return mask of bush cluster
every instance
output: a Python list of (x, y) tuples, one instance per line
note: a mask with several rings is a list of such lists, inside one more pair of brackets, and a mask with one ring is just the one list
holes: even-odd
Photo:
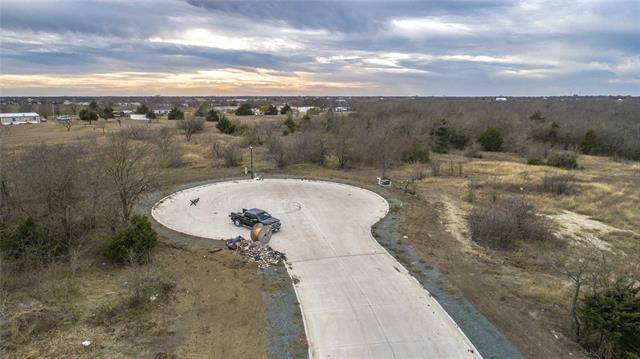
[(546, 160), (545, 164), (550, 166), (562, 168), (567, 169), (578, 169), (577, 156), (575, 153), (567, 151), (558, 151), (556, 152), (552, 152)]
[(536, 241), (544, 241), (552, 238), (548, 222), (545, 218), (536, 214), (534, 207), (523, 199), (513, 198), (508, 198), (486, 205), (476, 205), (468, 218), (472, 239), (479, 244), (495, 249), (506, 250), (514, 249), (519, 241), (531, 242)]
[(120, 230), (113, 236), (108, 241), (102, 253), (112, 261), (118, 263), (137, 263), (142, 264), (149, 261), (149, 252), (155, 245), (158, 237), (150, 222), (146, 216), (134, 215), (131, 219), (130, 224), (126, 227)]
[(579, 343), (597, 358), (640, 358), (640, 287), (637, 282), (619, 279), (600, 290), (594, 290), (581, 299), (577, 308), (577, 313), (582, 329), (579, 334)]
[(570, 175), (548, 175), (546, 173), (538, 187), (541, 192), (543, 192), (558, 195), (564, 195), (569, 194), (573, 192), (575, 188), (575, 180), (574, 176)]
[(5, 232), (0, 238), (0, 250), (5, 258), (10, 258), (16, 262), (26, 264), (35, 261), (46, 264), (66, 254), (68, 250), (68, 244), (60, 237), (48, 235), (45, 229), (38, 224), (29, 216), (18, 221), (16, 225)]

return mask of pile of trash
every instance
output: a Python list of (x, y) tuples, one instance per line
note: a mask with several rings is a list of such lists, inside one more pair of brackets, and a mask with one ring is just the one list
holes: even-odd
[(286, 261), (286, 257), (284, 253), (275, 250), (265, 244), (248, 240), (241, 236), (236, 237), (225, 241), (227, 247), (231, 250), (238, 250), (244, 259), (250, 262), (256, 262), (259, 268), (265, 268), (282, 263), (282, 262)]

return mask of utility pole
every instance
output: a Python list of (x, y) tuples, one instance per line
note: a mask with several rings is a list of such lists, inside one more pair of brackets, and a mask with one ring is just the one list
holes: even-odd
[(254, 174), (253, 161), (253, 147), (254, 146), (250, 145), (250, 163), (251, 161), (250, 168), (251, 179), (255, 178)]

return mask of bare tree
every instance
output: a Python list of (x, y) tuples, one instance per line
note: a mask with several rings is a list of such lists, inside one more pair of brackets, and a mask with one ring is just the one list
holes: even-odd
[(151, 163), (147, 157), (150, 151), (149, 146), (145, 143), (136, 143), (130, 138), (126, 132), (119, 132), (110, 136), (108, 143), (104, 151), (104, 162), (105, 170), (108, 176), (112, 181), (118, 199), (120, 203), (120, 218), (126, 222), (130, 219), (135, 204), (142, 194), (152, 189), (156, 186), (157, 173), (157, 167), (155, 163)]
[(158, 154), (158, 162), (161, 168), (177, 167), (183, 164), (182, 157), (182, 153), (179, 145), (174, 142), (174, 135), (171, 128), (164, 127), (158, 132), (157, 136), (152, 137), (152, 141), (157, 148)]
[(189, 117), (183, 120), (179, 120), (177, 123), (177, 127), (182, 130), (188, 142), (190, 141), (193, 134), (199, 132), (201, 132), (204, 128), (204, 119), (192, 117)]
[(241, 147), (236, 143), (233, 142), (226, 145), (222, 151), (222, 156), (224, 159), (226, 167), (233, 167), (239, 165), (242, 160), (242, 156)]
[(70, 131), (73, 125), (74, 124), (72, 119), (67, 119), (69, 120), (65, 120), (61, 121), (62, 125), (68, 130), (66, 131)]

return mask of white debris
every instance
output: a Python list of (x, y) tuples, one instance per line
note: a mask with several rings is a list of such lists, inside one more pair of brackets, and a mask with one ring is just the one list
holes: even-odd
[(92, 342), (88, 340), (86, 340), (81, 343), (84, 347), (88, 347), (90, 346)]
[(151, 295), (149, 299), (152, 301), (155, 301), (157, 298), (157, 294), (152, 294), (154, 295)]

